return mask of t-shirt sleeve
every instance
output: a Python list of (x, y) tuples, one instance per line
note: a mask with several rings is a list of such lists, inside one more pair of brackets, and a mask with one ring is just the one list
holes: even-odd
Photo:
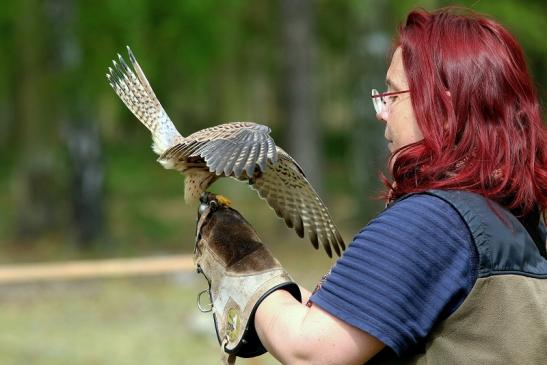
[(418, 194), (399, 201), (384, 211), (357, 234), (343, 255), (336, 263), (322, 285), (310, 298), (311, 302), (343, 321), (368, 333), (381, 341), (399, 355), (410, 350), (423, 341), (438, 321), (444, 319), (458, 308), (470, 291), (475, 282), (477, 273), (477, 262), (476, 253), (469, 230), (457, 211), (448, 203), (437, 197), (425, 194)]

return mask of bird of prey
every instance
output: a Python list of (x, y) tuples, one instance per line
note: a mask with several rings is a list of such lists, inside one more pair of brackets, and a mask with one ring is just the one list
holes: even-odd
[(118, 62), (114, 60), (106, 75), (110, 85), (128, 108), (151, 132), (153, 141), (152, 149), (159, 155), (158, 162), (168, 169), (175, 169), (185, 175), (185, 199), (187, 203), (198, 199), (203, 192), (220, 177), (229, 177), (246, 182), (264, 199), (289, 228), (293, 228), (301, 238), (306, 234), (316, 250), (321, 244), (328, 255), (332, 258), (332, 248), (339, 256), (345, 248), (343, 240), (333, 222), (327, 209), (305, 176), (301, 168), (291, 156), (275, 144), (267, 126), (249, 122), (237, 122), (223, 124), (200, 130), (186, 137), (180, 134), (162, 107), (131, 50), (127, 47), (131, 68), (118, 53)]

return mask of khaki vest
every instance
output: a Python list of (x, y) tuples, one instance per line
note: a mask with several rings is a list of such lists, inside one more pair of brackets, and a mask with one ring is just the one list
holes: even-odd
[(540, 255), (539, 247), (544, 253), (545, 237), (545, 227), (541, 222), (533, 235), (536, 241), (514, 216), (497, 204), (479, 195), (465, 192), (435, 190), (428, 193), (446, 201), (458, 211), (470, 229), (479, 258), (478, 278), (468, 296), (456, 311), (436, 326), (426, 339), (422, 350), (396, 358), (391, 352), (385, 351), (366, 364), (376, 364), (463, 365), (467, 364), (488, 365), (547, 365), (547, 260)]

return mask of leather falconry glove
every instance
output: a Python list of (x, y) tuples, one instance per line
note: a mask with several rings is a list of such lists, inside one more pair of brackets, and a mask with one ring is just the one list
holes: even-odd
[[(199, 294), (198, 305), (201, 311), (212, 311), (217, 336), (222, 348), (224, 363), (233, 365), (236, 356), (243, 357), (252, 357), (264, 354), (266, 350), (261, 343), (254, 327), (254, 315), (260, 303), (272, 292), (279, 289), (284, 289), (290, 292), (297, 300), (301, 301), (301, 294), (297, 285), (265, 246), (253, 228), (238, 211), (229, 207), (226, 198), (206, 192), (201, 195), (198, 213), (194, 259), (198, 273), (203, 273), (210, 287)], [(204, 309), (201, 303), (201, 295), (209, 293), (210, 308)]]

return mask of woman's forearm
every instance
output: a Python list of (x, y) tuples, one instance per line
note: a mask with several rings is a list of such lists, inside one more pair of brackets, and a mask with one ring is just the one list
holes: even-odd
[(262, 342), (271, 354), (284, 364), (298, 365), (303, 364), (328, 364), (332, 365), (341, 364), (362, 364), (379, 351), (384, 345), (372, 336), (339, 320), (316, 306), (308, 307), (294, 299), (291, 294), (283, 290), (278, 290), (266, 298), (258, 308), (255, 318), (255, 327)]

